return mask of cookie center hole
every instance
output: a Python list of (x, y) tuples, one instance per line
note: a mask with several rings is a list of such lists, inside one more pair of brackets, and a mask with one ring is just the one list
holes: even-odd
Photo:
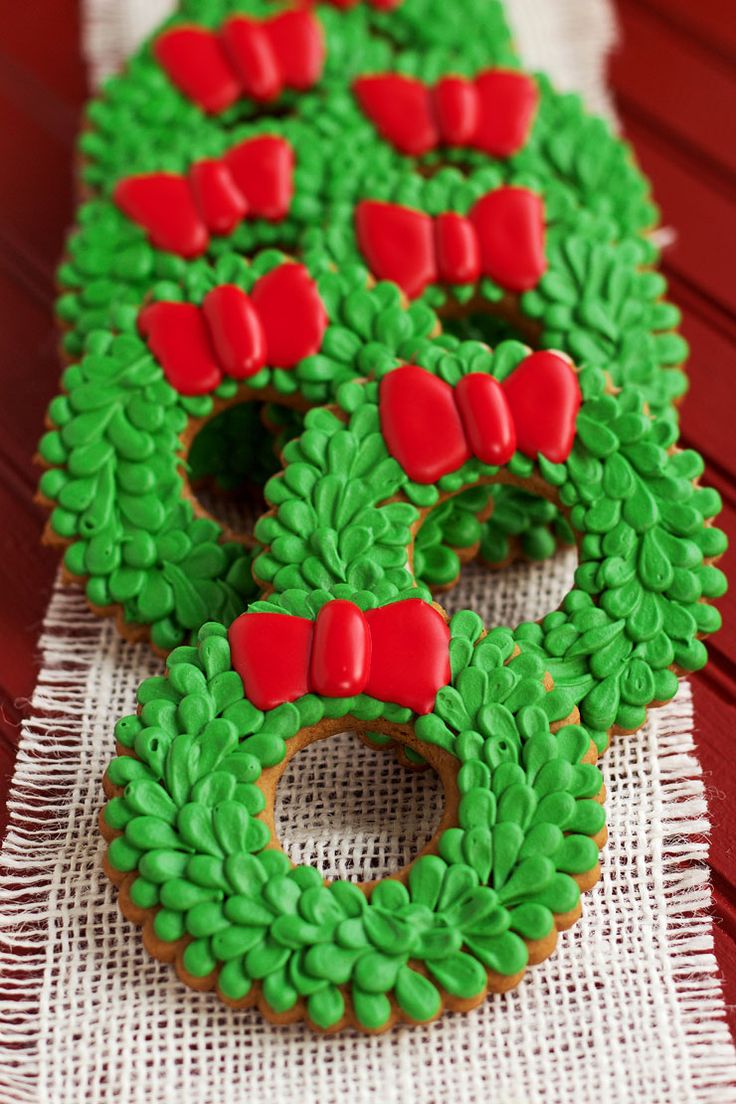
[(301, 416), (294, 410), (278, 404), (248, 401), (226, 407), (205, 423), (194, 436), (188, 451), (189, 484), (200, 510), (217, 521), (235, 534), (251, 536), (257, 518), (267, 509), (262, 487), (280, 468), (279, 452), (287, 442), (301, 430)]
[(400, 763), (394, 748), (376, 750), (350, 731), (311, 744), (290, 761), (278, 785), (275, 806), (276, 834), (292, 863), (314, 865), (326, 878), (364, 882), (373, 881), (397, 872), (414, 860), (438, 830), (446, 799), (441, 781), (433, 769), (410, 769)]
[(471, 301), (467, 306), (454, 305), (447, 308), (448, 313), (440, 312), (443, 331), (461, 339), (483, 342), (493, 348), (502, 341), (514, 340), (538, 349), (537, 336), (534, 325), (530, 320), (526, 320), (518, 313), (513, 317), (505, 317), (501, 314), (494, 313), (491, 305), (484, 302)]
[(522, 561), (509, 565), (502, 571), (491, 571), (482, 562), (473, 562), (464, 566), (457, 586), (441, 597), (442, 604), (450, 616), (462, 609), (471, 609), (478, 613), (486, 625), (514, 626), (527, 621), (537, 621), (558, 608), (566, 594), (573, 588), (578, 559), (577, 549), (573, 547), (560, 549), (551, 559), (536, 563)]
[[(513, 485), (500, 483), (495, 485), (481, 484), (462, 491), (436, 505), (425, 517), (414, 539), (412, 561), (414, 576), (428, 586), (444, 605), (443, 594), (454, 589), (470, 563), (476, 561), (492, 576), (489, 585), (496, 585), (491, 580), (512, 563), (545, 564), (566, 552), (576, 553), (572, 529), (560, 510), (549, 500)], [(571, 585), (576, 560), (571, 569), (564, 569), (566, 581)], [(541, 609), (540, 616), (555, 607)]]

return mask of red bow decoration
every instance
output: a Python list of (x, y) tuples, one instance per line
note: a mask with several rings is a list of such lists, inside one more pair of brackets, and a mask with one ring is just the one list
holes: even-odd
[(257, 281), (249, 295), (235, 285), (221, 285), (208, 292), (200, 307), (190, 303), (157, 302), (143, 308), (138, 319), (139, 328), (170, 383), (181, 394), (190, 396), (207, 394), (219, 385), (225, 374), (237, 379), (248, 379), (265, 366), (291, 369), (302, 359), (319, 351), (329, 320), (316, 286), (303, 265), (288, 262), (272, 270)]
[[(368, 5), (376, 10), (388, 12), (394, 10), (400, 6), (403, 0), (367, 0)], [(325, 0), (325, 2), (338, 9), (344, 11), (351, 10), (357, 6), (362, 0)], [(320, 1), (318, 0), (296, 0), (306, 6), (310, 6)]]
[[(399, 7), (403, 0), (367, 0), (368, 5), (379, 11), (391, 11)], [(342, 10), (349, 10), (357, 6), (360, 0), (326, 0), (332, 6)], [(308, 2), (317, 2), (317, 0), (308, 0)]]
[(474, 148), (494, 157), (505, 158), (520, 150), (527, 140), (538, 103), (538, 92), (535, 82), (525, 74), (509, 70), (486, 70), (471, 80), (455, 76), (444, 77), (432, 87), (415, 78), (396, 73), (357, 78), (352, 87), (363, 111), (374, 123), (379, 133), (399, 151), (410, 156), (419, 156), (442, 145)]
[(350, 697), (364, 693), (379, 700), (411, 709), (421, 715), (432, 711), (438, 689), (450, 683), (449, 641), (451, 636), (446, 621), (434, 606), (420, 599), (408, 599), (363, 613), (353, 602), (337, 599), (324, 604), (315, 620), (274, 613), (244, 613), (233, 622), (228, 632), (233, 666), (242, 678), (247, 699), (260, 710), (268, 710), (311, 693), (330, 698)]
[(499, 466), (508, 462), (517, 450), (534, 459), (539, 453), (556, 464), (568, 458), (575, 439), (576, 419), (582, 399), (574, 365), (560, 353), (544, 351), (529, 354), (503, 383), (485, 373), (471, 373), (462, 377), (454, 388), (418, 365), (405, 365), (389, 373), (381, 380), (379, 406), (382, 433), (389, 451), (412, 481), (422, 484), (436, 483), (441, 477), (457, 470), (473, 456), (488, 465)]
[(434, 218), (422, 211), (374, 200), (362, 200), (356, 208), (356, 230), (358, 244), (374, 276), (396, 282), (410, 299), (417, 297), (431, 283), (463, 284), (476, 282), (481, 276), (488, 276), (508, 291), (521, 292), (533, 288), (546, 270), (544, 205), (541, 197), (527, 188), (504, 186), (486, 194), (477, 201), (466, 217), (449, 211)]
[(224, 235), (231, 233), (244, 218), (260, 218), (277, 222), (288, 214), (293, 194), (294, 153), (291, 146), (283, 137), (264, 135), (240, 143), (219, 159), (202, 160), (192, 165), (187, 175), (162, 172), (134, 176), (123, 179), (114, 188), (114, 201), (127, 216), (146, 229), (152, 243), (158, 248), (189, 258), (199, 256), (208, 248), (211, 234)]
[(163, 33), (154, 44), (154, 55), (177, 88), (206, 112), (218, 113), (231, 106), (243, 95), (262, 103), (273, 101), (287, 88), (303, 91), (315, 84), (321, 76), (325, 55), (324, 41), (320, 23), (308, 9), (298, 9), (283, 12), (268, 19), (259, 21), (242, 16), (234, 16), (225, 21), (218, 32), (194, 25), (177, 26)]

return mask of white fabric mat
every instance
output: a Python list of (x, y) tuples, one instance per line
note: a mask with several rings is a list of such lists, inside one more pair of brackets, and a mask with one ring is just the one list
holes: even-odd
[[(638, 735), (617, 740), (604, 762), (611, 839), (603, 860), (603, 881), (585, 900), (583, 920), (561, 938), (555, 957), (531, 971), (519, 991), (490, 1000), (468, 1016), (448, 1015), (430, 1028), (401, 1028), (377, 1039), (350, 1033), (324, 1039), (299, 1026), (274, 1029), (252, 1011), (232, 1014), (211, 997), (184, 989), (170, 969), (147, 958), (136, 930), (122, 919), (100, 867), (101, 847), (96, 824), (102, 772), (113, 750), (112, 723), (133, 707), (138, 682), (161, 666), (145, 649), (120, 641), (110, 623), (91, 617), (79, 593), (56, 589), (41, 638), (42, 669), (23, 734), (10, 804), (11, 824), (0, 858), (0, 1104), (332, 1104), (347, 1098), (354, 1104), (570, 1104), (699, 1104), (736, 1102), (736, 1069), (712, 947), (706, 857), (709, 826), (700, 769), (694, 754), (689, 686)], [(376, 876), (409, 860), (435, 826), (439, 786), (430, 774), (411, 774), (346, 735), (314, 746), (297, 758), (280, 787), (280, 835), (294, 860), (319, 863), (327, 876)], [(600, 64), (614, 32), (606, 0), (512, 0), (512, 14), (523, 56), (606, 107)], [(511, 623), (552, 610), (570, 582), (575, 560), (569, 553), (544, 566), (514, 568), (497, 577), (469, 568), (447, 605), (472, 605), (491, 623)], [(141, 26), (155, 24), (166, 4), (151, 0), (89, 0), (88, 42), (95, 73), (110, 69), (131, 47)]]
[[(79, 593), (56, 591), (41, 640), (44, 665), (23, 736), (11, 802), (12, 824), (0, 861), (0, 1101), (4, 1104), (256, 1104), (334, 1104), (346, 1097), (353, 1104), (486, 1104), (562, 1104), (574, 1100), (612, 1104), (726, 1104), (736, 1074), (712, 949), (705, 839), (709, 827), (700, 770), (693, 753), (689, 686), (636, 737), (618, 739), (604, 761), (611, 839), (603, 859), (603, 880), (585, 900), (583, 921), (561, 938), (554, 958), (532, 970), (518, 992), (491, 999), (470, 1015), (449, 1015), (429, 1028), (399, 1029), (378, 1039), (352, 1034), (318, 1038), (302, 1026), (275, 1029), (253, 1012), (234, 1013), (180, 985), (171, 969), (147, 958), (136, 930), (119, 916), (113, 891), (101, 872), (96, 816), (102, 797), (99, 779), (112, 753), (112, 725), (117, 716), (133, 708), (136, 685), (161, 665), (143, 648), (122, 643), (111, 624), (90, 616)], [(280, 787), (280, 836), (295, 860), (319, 863), (327, 876), (377, 876), (409, 860), (435, 827), (439, 787), (431, 775), (410, 773), (346, 735), (312, 747), (297, 758)], [(519, 567), (492, 578), (480, 569), (468, 569), (450, 605), (468, 604), (494, 624), (534, 616), (554, 607), (570, 582), (575, 557), (567, 554), (542, 567)]]

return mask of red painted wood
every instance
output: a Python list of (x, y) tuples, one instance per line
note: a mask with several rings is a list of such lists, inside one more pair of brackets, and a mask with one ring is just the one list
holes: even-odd
[[(736, 844), (736, 805), (730, 798), (730, 788), (723, 776), (723, 731), (733, 734), (736, 730), (736, 705), (727, 682), (722, 684), (709, 676), (698, 678), (694, 695), (697, 708), (695, 727), (698, 744), (698, 751), (710, 804), (711, 815), (719, 824), (719, 831), (712, 834), (710, 859), (715, 873), (729, 882), (732, 878)], [(730, 933), (736, 938), (736, 923)]]
[(641, 6), (658, 15), (664, 27), (674, 27), (679, 31), (709, 48), (712, 52), (736, 59), (736, 24), (732, 0), (639, 0)]
[[(86, 74), (80, 58), (80, 23), (78, 3), (67, 0), (33, 0), (32, 4), (5, 5), (2, 36), (0, 43), (0, 68), (23, 66), (29, 80), (37, 86), (43, 103), (54, 97), (45, 110), (54, 110), (60, 100), (76, 112), (86, 97)], [(27, 82), (23, 88), (27, 92)]]
[[(0, 800), (7, 790), (20, 720), (36, 676), (35, 644), (58, 557), (38, 546), (43, 514), (30, 501), (36, 477), (31, 461), (46, 404), (57, 386), (56, 336), (51, 316), (53, 272), (73, 210), (73, 139), (84, 97), (84, 71), (79, 52), (78, 0), (38, 0), (6, 6), (0, 50), (0, 328), (5, 345), (0, 371), (3, 401), (0, 405), (0, 624)], [(625, 129), (652, 181), (665, 223), (677, 229), (678, 239), (664, 260), (673, 298), (684, 311), (683, 329), (693, 348), (689, 366), (692, 387), (683, 407), (683, 440), (703, 452), (709, 463), (708, 479), (724, 493), (726, 508), (722, 522), (736, 544), (736, 437), (733, 431), (736, 366), (736, 284), (732, 272), (733, 243), (736, 239), (733, 133), (720, 144), (719, 131), (727, 133), (736, 114), (736, 94), (724, 79), (724, 61), (736, 57), (736, 21), (731, 0), (618, 0), (624, 39), (611, 71)], [(714, 889), (715, 947), (724, 980), (730, 1027), (736, 1028), (736, 759), (736, 594), (722, 603), (728, 625), (711, 643), (711, 664), (693, 679), (697, 749), (704, 772), (713, 824), (710, 858)], [(0, 835), (4, 827), (5, 803), (0, 801)]]
[[(617, 52), (612, 68), (612, 74), (622, 107), (632, 106), (660, 132), (671, 133), (676, 143), (690, 148), (694, 155), (708, 160), (736, 175), (736, 143), (728, 136), (729, 127), (713, 105), (727, 102), (732, 88), (733, 72), (726, 60), (714, 57), (713, 52), (693, 38), (682, 34), (636, 0), (620, 0), (619, 9), (624, 49)], [(689, 75), (686, 81), (681, 78), (684, 71)], [(656, 95), (652, 94), (652, 84), (656, 84)]]
[[(734, 374), (736, 370), (736, 319), (727, 318), (712, 304), (705, 300), (697, 288), (693, 289), (672, 273), (666, 255), (665, 263), (670, 279), (670, 296), (683, 311), (682, 332), (690, 344), (690, 355), (687, 366), (691, 391), (682, 404), (682, 422), (684, 443), (702, 452), (711, 467), (717, 467), (730, 476), (728, 459), (733, 450), (733, 428), (727, 417), (713, 417), (715, 411), (727, 410), (734, 400)], [(736, 494), (732, 487), (729, 493)]]
[(15, 745), (8, 740), (4, 734), (0, 734), (0, 793), (3, 799), (0, 805), (0, 839), (4, 835), (7, 822), (7, 810), (5, 804), (5, 796), (10, 788), (15, 762)]
[(641, 166), (655, 183), (655, 197), (661, 209), (661, 224), (675, 229), (677, 236), (673, 245), (668, 249), (665, 267), (721, 309), (726, 317), (736, 312), (736, 282), (732, 277), (732, 254), (726, 243), (736, 241), (736, 208), (733, 195), (722, 178), (711, 179), (692, 157), (679, 146), (674, 148), (662, 133), (642, 122), (639, 117), (624, 111), (627, 134), (634, 144)]
[(4, 362), (2, 367), (3, 401), (0, 405), (0, 454), (16, 471), (17, 478), (31, 491), (36, 486), (38, 471), (25, 462), (34, 449), (42, 428), (46, 405), (54, 393), (54, 385), (59, 372), (58, 338), (50, 312), (52, 308), (52, 287), (48, 279), (45, 287), (40, 286), (38, 299), (18, 284), (18, 276), (4, 274), (0, 258), (0, 295), (3, 305), (3, 317), (12, 318), (12, 324), (4, 328)]
[[(0, 49), (0, 261), (0, 325), (4, 345), (0, 373), (0, 516), (4, 520), (0, 532), (0, 638), (3, 642), (0, 669), (0, 796), (7, 793), (14, 747), (19, 737), (19, 725), (35, 683), (37, 667), (36, 644), (59, 557), (39, 545), (44, 515), (31, 501), (37, 477), (32, 460), (42, 427), (44, 409), (58, 382), (59, 366), (56, 354), (57, 336), (51, 312), (54, 294), (53, 273), (73, 211), (73, 144), (85, 93), (85, 72), (80, 58), (78, 4), (72, 0), (34, 0), (33, 5), (17, 4), (5, 14)], [(4, 799), (0, 805), (0, 836), (7, 820)]]
[[(69, 154), (75, 131), (76, 115), (71, 115), (65, 139), (36, 115), (30, 114), (25, 104), (9, 101), (0, 92), (0, 132), (3, 144), (13, 142), (3, 159), (0, 189), (0, 225), (4, 250), (9, 248), (27, 259), (39, 276), (43, 273), (47, 280), (60, 257), (63, 244), (63, 231), (72, 213), (73, 185)], [(44, 182), (43, 190), (38, 189), (40, 179)]]

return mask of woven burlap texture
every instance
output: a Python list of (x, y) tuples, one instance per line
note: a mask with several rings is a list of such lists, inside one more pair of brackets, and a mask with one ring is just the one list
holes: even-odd
[[(325, 1039), (300, 1026), (275, 1029), (253, 1012), (231, 1013), (211, 996), (183, 989), (171, 969), (147, 958), (138, 933), (118, 912), (114, 892), (100, 871), (101, 847), (96, 824), (102, 772), (113, 751), (113, 719), (132, 708), (140, 678), (161, 669), (144, 647), (123, 643), (110, 623), (91, 617), (76, 591), (56, 591), (41, 642), (44, 665), (21, 746), (11, 806), (13, 821), (2, 855), (0, 918), (4, 948), (0, 960), (5, 992), (0, 1008), (0, 1095), (1, 1104), (175, 1104), (331, 1104), (345, 1097), (355, 1102), (434, 1104), (441, 1101), (565, 1104), (571, 1100), (663, 1104), (726, 1100), (734, 1066), (712, 951), (705, 861), (708, 824), (699, 767), (692, 754), (690, 693), (686, 683), (674, 704), (654, 714), (644, 732), (616, 740), (604, 763), (611, 837), (599, 886), (585, 898), (584, 920), (560, 939), (556, 956), (531, 972), (517, 992), (491, 999), (468, 1016), (450, 1015), (428, 1028), (402, 1028), (377, 1039), (350, 1033)], [(279, 834), (295, 860), (319, 863), (327, 876), (374, 877), (409, 860), (436, 826), (441, 790), (431, 774), (412, 774), (347, 734), (315, 745), (296, 758), (280, 787)], [(496, 577), (472, 567), (447, 606), (469, 605), (497, 625), (551, 610), (569, 584), (575, 557), (569, 553), (544, 566), (513, 568)]]
[[(162, 668), (146, 649), (122, 643), (111, 624), (92, 617), (79, 593), (56, 589), (40, 641), (43, 665), (22, 739), (10, 805), (12, 821), (0, 860), (0, 1104), (332, 1104), (347, 1098), (353, 1104), (543, 1104), (629, 1104), (693, 1104), (735, 1101), (736, 1061), (727, 1029), (712, 943), (706, 858), (709, 825), (700, 768), (693, 754), (691, 697), (688, 686), (636, 736), (616, 740), (604, 763), (611, 837), (599, 886), (585, 900), (583, 920), (561, 938), (555, 956), (531, 972), (518, 991), (491, 999), (470, 1015), (448, 1015), (429, 1028), (401, 1028), (377, 1039), (349, 1033), (325, 1039), (302, 1027), (273, 1028), (252, 1011), (236, 1014), (180, 985), (171, 969), (147, 958), (136, 930), (119, 916), (113, 891), (100, 871), (102, 848), (96, 824), (102, 773), (113, 752), (112, 723), (133, 708), (140, 679)], [(295, 759), (279, 789), (279, 832), (293, 859), (319, 864), (327, 876), (376, 877), (410, 860), (436, 825), (442, 790), (432, 773), (412, 774), (347, 734), (314, 746)], [(615, 29), (606, 0), (513, 0), (509, 9), (526, 63), (545, 69), (565, 88), (579, 88), (599, 111), (609, 107), (600, 72)], [(519, 566), (496, 576), (470, 567), (447, 608), (473, 607), (491, 624), (511, 624), (553, 609), (571, 581), (575, 556), (569, 552), (542, 566)], [(94, 76), (109, 72), (170, 6), (163, 0), (88, 0), (87, 43)]]

